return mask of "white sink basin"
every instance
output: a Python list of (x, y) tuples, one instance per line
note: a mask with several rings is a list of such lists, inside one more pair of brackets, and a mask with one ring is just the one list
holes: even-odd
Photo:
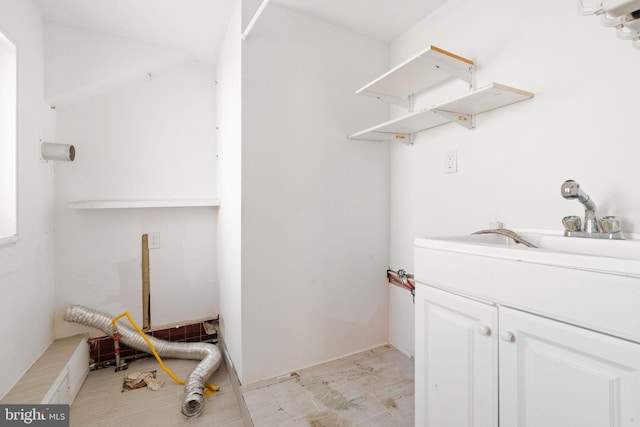
[(530, 248), (522, 244), (517, 243), (509, 237), (497, 234), (480, 234), (422, 239), (416, 239), (416, 246), (429, 247), (438, 249), (527, 262), (565, 267), (599, 271), (640, 277), (640, 236), (631, 234), (625, 234), (626, 240), (617, 240), (571, 237), (565, 237), (561, 231), (517, 229), (513, 231), (538, 248)]
[(617, 240), (565, 237), (561, 231), (513, 230), (539, 248), (529, 248), (503, 235), (486, 234), (415, 239), (414, 263), (415, 277), (417, 282), (475, 298), (545, 316), (624, 338), (640, 343), (640, 236), (625, 234), (626, 240)]

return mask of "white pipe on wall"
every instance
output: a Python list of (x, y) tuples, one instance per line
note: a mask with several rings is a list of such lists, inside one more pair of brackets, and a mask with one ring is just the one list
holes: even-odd
[(47, 160), (73, 161), (75, 157), (75, 146), (66, 144), (50, 143), (45, 142), (41, 144), (41, 153), (42, 159)]

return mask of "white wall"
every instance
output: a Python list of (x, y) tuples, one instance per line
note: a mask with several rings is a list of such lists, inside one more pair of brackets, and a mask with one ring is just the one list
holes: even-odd
[(218, 82), (217, 89), (217, 115), (218, 127), (217, 140), (219, 164), (218, 173), (218, 189), (221, 202), (217, 226), (217, 252), (218, 276), (220, 299), (220, 332), (234, 365), (239, 378), (242, 378), (242, 292), (241, 247), (242, 220), (241, 205), (242, 190), (241, 185), (242, 159), (241, 92), (241, 42), (240, 38), (241, 2), (239, 1), (229, 24), (216, 66)]
[[(152, 327), (216, 316), (219, 310), (216, 276), (216, 207), (134, 209), (74, 210), (67, 207), (68, 202), (80, 200), (199, 199), (216, 197), (215, 95), (215, 70), (213, 66), (195, 62), (187, 62), (159, 72), (150, 68), (151, 77), (141, 71), (133, 81), (121, 81), (123, 85), (107, 92), (75, 98), (73, 103), (57, 106), (57, 125), (56, 142), (75, 145), (77, 159), (73, 162), (59, 162), (55, 164), (56, 284), (56, 334), (63, 337), (87, 328), (62, 321), (63, 310), (70, 304), (82, 304), (114, 314), (129, 310), (137, 321), (142, 322), (141, 235), (157, 231), (160, 235), (160, 249), (150, 249), (151, 309)], [(76, 62), (76, 74), (92, 76), (91, 56), (110, 57), (115, 64), (119, 59), (119, 43), (126, 45), (128, 40), (82, 29), (75, 29), (76, 37), (104, 41), (95, 43), (96, 52), (86, 53), (87, 62)], [(56, 54), (63, 46), (47, 42), (47, 72), (62, 76), (61, 69), (68, 67), (65, 54)], [(131, 45), (140, 48), (141, 64), (130, 64), (134, 71), (148, 62), (149, 48), (132, 42), (125, 51), (129, 56)], [(64, 37), (69, 37), (73, 29), (64, 26)], [(59, 28), (55, 26), (46, 31), (53, 35)], [(52, 84), (58, 88), (62, 85), (53, 79)], [(80, 77), (77, 85), (86, 84)]]
[[(619, 215), (623, 221), (623, 229), (630, 232), (640, 232), (640, 201), (632, 185), (640, 179), (640, 172), (636, 165), (640, 154), (640, 146), (637, 142), (637, 100), (640, 95), (640, 86), (636, 84), (640, 55), (628, 42), (619, 40), (612, 29), (602, 27), (596, 17), (579, 17), (575, 2), (539, 1), (534, 5), (504, 0), (451, 0), (392, 44), (391, 61), (394, 65), (432, 44), (476, 61), (478, 87), (494, 81), (534, 92), (534, 99), (478, 116), (476, 129), (470, 130), (451, 124), (420, 133), (414, 146), (391, 145), (391, 265), (413, 270), (412, 247), (414, 237), (467, 234), (486, 227), (490, 221), (501, 220), (508, 227), (562, 229), (561, 220), (566, 214), (584, 215), (579, 202), (564, 200), (560, 195), (560, 185), (567, 179), (575, 179), (596, 203), (602, 215)], [(413, 332), (405, 315), (413, 310), (410, 298), (403, 297), (400, 290), (391, 297), (390, 341), (408, 354), (413, 352)], [(458, 173), (448, 175), (443, 172), (445, 152), (458, 151)]]
[(387, 116), (387, 106), (355, 95), (354, 91), (387, 68), (388, 45), (271, 3), (242, 47), (242, 348), (243, 360), (242, 381), (248, 382), (284, 373), (387, 342), (387, 289), (385, 274), (388, 263), (388, 204), (389, 148), (387, 144), (347, 140), (346, 135)]
[(17, 188), (16, 184), (17, 168), (17, 142), (17, 57), (16, 48), (13, 42), (6, 38), (5, 34), (0, 34), (0, 94), (0, 119), (4, 125), (0, 127), (0, 240), (14, 240), (17, 230)]
[(53, 200), (53, 176), (51, 167), (40, 160), (40, 139), (49, 137), (53, 132), (54, 123), (43, 101), (42, 18), (38, 9), (31, 1), (19, 0), (0, 1), (0, 29), (18, 45), (18, 215), (19, 241), (14, 245), (0, 247), (0, 322), (3, 326), (3, 347), (0, 358), (0, 398), (8, 391), (53, 340), (54, 271), (53, 224), (52, 204)]
[(87, 97), (107, 93), (124, 85), (135, 81), (148, 73), (155, 74), (182, 63), (195, 59), (195, 55), (188, 51), (160, 46), (134, 39), (47, 20), (44, 28), (45, 50), (45, 96), (49, 103), (59, 107)]

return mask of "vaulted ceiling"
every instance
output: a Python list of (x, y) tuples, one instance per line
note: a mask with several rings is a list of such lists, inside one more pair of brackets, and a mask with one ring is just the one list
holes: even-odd
[[(213, 63), (237, 0), (33, 0), (42, 10), (46, 19), (61, 23), (79, 26), (133, 38), (166, 46), (194, 51), (200, 57)], [(380, 40), (390, 42), (446, 1), (445, 0), (274, 0), (274, 2)]]

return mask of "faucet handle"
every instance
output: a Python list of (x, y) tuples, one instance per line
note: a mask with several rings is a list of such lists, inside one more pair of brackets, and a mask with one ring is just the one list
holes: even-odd
[(606, 216), (601, 218), (600, 222), (603, 232), (610, 233), (616, 233), (621, 231), (621, 220), (614, 216)]
[(570, 231), (574, 232), (577, 231), (581, 231), (582, 224), (581, 223), (581, 218), (577, 216), (573, 215), (569, 216), (567, 216), (562, 219), (562, 222), (566, 231)]

